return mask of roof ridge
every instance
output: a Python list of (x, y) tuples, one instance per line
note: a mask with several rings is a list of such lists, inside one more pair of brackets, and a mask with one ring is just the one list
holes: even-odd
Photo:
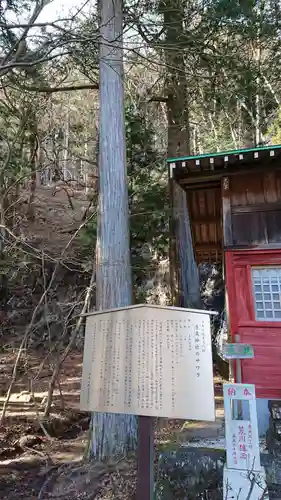
[(167, 160), (168, 163), (171, 163), (179, 161), (195, 160), (198, 159), (209, 158), (222, 156), (226, 156), (237, 155), (245, 153), (252, 152), (271, 150), (281, 149), (281, 144), (277, 144), (279, 145), (272, 145), (260, 147), (249, 148), (234, 150), (218, 152), (209, 153), (197, 155), (192, 155), (183, 157), (169, 158)]

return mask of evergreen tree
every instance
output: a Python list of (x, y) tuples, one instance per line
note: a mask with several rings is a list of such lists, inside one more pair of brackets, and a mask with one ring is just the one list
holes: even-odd
[[(128, 181), (129, 201), (130, 233), (133, 280), (135, 291), (135, 296), (138, 296), (138, 287), (155, 271), (156, 259), (152, 265), (146, 258), (143, 251), (147, 246), (158, 259), (168, 257), (168, 242), (169, 234), (168, 221), (169, 209), (167, 183), (167, 171), (165, 155), (157, 151), (153, 121), (142, 107), (127, 103), (125, 111)], [(85, 255), (91, 255), (92, 245), (96, 238), (96, 221), (92, 220), (80, 235)]]
[(141, 108), (129, 105), (126, 109), (127, 162), (128, 166), (129, 194), (130, 220), (130, 227), (133, 275), (135, 285), (141, 284), (153, 271), (154, 264), (149, 264), (143, 251), (145, 247), (151, 250), (152, 254), (157, 255), (158, 259), (167, 255), (168, 251), (168, 199), (166, 165), (164, 155), (159, 153), (155, 147), (154, 133), (152, 124)]

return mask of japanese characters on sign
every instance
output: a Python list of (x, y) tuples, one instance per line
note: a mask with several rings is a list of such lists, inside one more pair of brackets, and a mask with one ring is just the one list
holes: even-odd
[(254, 351), (252, 345), (246, 344), (236, 343), (230, 344), (232, 343), (228, 343), (223, 345), (223, 354), (226, 359), (250, 359), (254, 358)]
[(234, 465), (236, 465), (238, 464), (237, 457), (237, 441), (235, 431), (232, 435), (232, 456)]
[[(227, 459), (227, 466), (229, 469), (252, 470), (256, 471), (260, 470), (260, 457), (258, 433), (256, 409), (255, 386), (251, 384), (224, 384), (224, 395), (225, 417)], [(236, 420), (233, 416), (233, 407), (237, 400), (244, 404), (244, 410), (243, 420)], [(246, 412), (245, 401), (248, 406), (248, 412)]]
[(87, 316), (81, 394), (81, 409), (89, 411), (100, 411), (175, 418), (187, 418), (201, 420), (215, 420), (210, 322), (209, 315), (204, 312), (173, 308), (148, 306), (140, 308), (135, 307), (94, 314)]

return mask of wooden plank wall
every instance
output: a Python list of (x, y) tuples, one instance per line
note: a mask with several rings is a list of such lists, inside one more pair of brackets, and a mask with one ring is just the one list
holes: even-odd
[(222, 233), (221, 210), (221, 192), (220, 185), (218, 184), (211, 187), (193, 189), (187, 192), (191, 225), (192, 229), (193, 244), (195, 249), (196, 259), (198, 263), (205, 262), (219, 262), (222, 258)]
[[(224, 178), (222, 182), (223, 217), (224, 237), (224, 245), (227, 247), (240, 247), (270, 245), (281, 245), (281, 173), (278, 171), (272, 172), (257, 172), (251, 176), (247, 175), (242, 175)], [(229, 189), (225, 189), (228, 181)]]

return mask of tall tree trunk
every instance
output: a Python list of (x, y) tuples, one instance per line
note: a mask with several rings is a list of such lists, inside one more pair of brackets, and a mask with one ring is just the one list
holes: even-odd
[(265, 3), (263, 0), (257, 3), (257, 12), (259, 19), (256, 46), (254, 57), (256, 61), (256, 69), (257, 73), (256, 80), (255, 110), (255, 146), (259, 146), (263, 140), (263, 136), (261, 132), (261, 70), (261, 66), (262, 52), (261, 45), (262, 47), (261, 33), (263, 21), (263, 18)]
[[(6, 238), (5, 221), (5, 207), (3, 194), (2, 190), (0, 198), (0, 303), (1, 307), (0, 318), (0, 335), (4, 334), (4, 328), (7, 310), (8, 302), (8, 280), (7, 275), (4, 271), (5, 265), (5, 242)], [(4, 178), (4, 175), (0, 175), (1, 181)], [(4, 186), (4, 180), (1, 182), (1, 186)]]
[[(168, 97), (167, 104), (168, 134), (168, 157), (187, 156), (190, 152), (189, 104), (184, 52), (181, 48), (183, 25), (186, 15), (181, 0), (164, 0), (161, 5), (162, 13), (164, 17), (164, 25), (166, 29), (165, 48), (164, 48), (167, 76), (166, 92)], [(172, 254), (178, 256), (179, 262), (180, 304), (186, 307), (200, 307), (201, 303), (200, 294), (200, 287), (198, 271), (194, 255), (186, 192), (173, 180), (170, 180), (171, 186), (171, 202), (173, 206), (172, 223), (172, 231), (176, 239), (172, 242), (173, 250)]]
[(30, 179), (30, 192), (28, 210), (28, 218), (33, 221), (35, 217), (34, 200), (35, 202), (35, 194), (37, 182), (37, 163), (38, 143), (38, 139), (37, 120), (36, 115), (34, 110), (30, 110), (29, 133), (29, 165), (31, 174)]
[(67, 109), (65, 121), (64, 134), (64, 143), (63, 160), (62, 177), (64, 181), (69, 180), (68, 177), (68, 167), (69, 147), (69, 142), (70, 124), (69, 109)]
[[(122, 32), (123, 23), (122, 0), (101, 0), (100, 5), (100, 124), (99, 147), (99, 212), (97, 246), (96, 251), (97, 309), (105, 309), (126, 306), (132, 304), (132, 282), (130, 260), (128, 210), (128, 197), (126, 164), (124, 102)], [(92, 457), (99, 460), (103, 460), (122, 455), (135, 448), (137, 439), (137, 421), (135, 416), (125, 415), (94, 413), (92, 419), (93, 428), (92, 447)]]

